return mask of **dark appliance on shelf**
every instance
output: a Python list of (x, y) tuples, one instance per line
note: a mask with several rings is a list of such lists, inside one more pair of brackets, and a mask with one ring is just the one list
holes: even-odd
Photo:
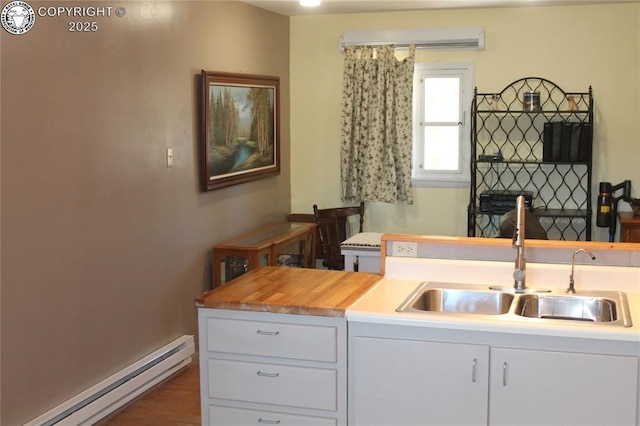
[(531, 211), (532, 207), (533, 193), (529, 191), (496, 190), (485, 190), (480, 195), (480, 211), (484, 213), (505, 214), (516, 207), (516, 200), (519, 195), (523, 195), (525, 199), (525, 208)]

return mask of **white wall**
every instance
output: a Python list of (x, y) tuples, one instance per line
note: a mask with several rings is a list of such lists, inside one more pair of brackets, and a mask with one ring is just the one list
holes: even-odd
[[(533, 76), (547, 78), (567, 91), (584, 91), (593, 86), (595, 105), (594, 171), (592, 192), (595, 204), (599, 181), (619, 182), (625, 179), (632, 179), (632, 196), (640, 197), (640, 24), (640, 3), (601, 5), (444, 10), (386, 13), (291, 17), (291, 144), (292, 212), (301, 213), (311, 212), (313, 203), (326, 207), (342, 205), (340, 198), (340, 137), (342, 57), (337, 45), (340, 35), (346, 30), (462, 26), (482, 26), (486, 34), (486, 48), (481, 51), (433, 52), (417, 51), (417, 61), (452, 62), (476, 62), (476, 86), (483, 92), (499, 91), (518, 78)], [(469, 195), (468, 188), (458, 189), (415, 188), (414, 205), (395, 205), (367, 202), (365, 228), (369, 231), (461, 236), (466, 234), (466, 211)], [(594, 227), (593, 240), (607, 241), (607, 231)], [(620, 210), (629, 210), (629, 204), (620, 202)]]

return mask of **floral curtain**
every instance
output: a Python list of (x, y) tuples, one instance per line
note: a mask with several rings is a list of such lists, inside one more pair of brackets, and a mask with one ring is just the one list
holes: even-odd
[(412, 121), (412, 96), (415, 47), (410, 46), (408, 57), (402, 60), (396, 59), (394, 46), (367, 46), (362, 48), (346, 47), (343, 76), (341, 159), (342, 200), (347, 202), (366, 201), (413, 204), (411, 181)]

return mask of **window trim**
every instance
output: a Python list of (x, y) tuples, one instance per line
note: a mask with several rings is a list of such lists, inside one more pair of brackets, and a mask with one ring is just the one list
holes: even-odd
[[(416, 62), (414, 72), (413, 127), (412, 178), (412, 187), (439, 187), (443, 188), (470, 187), (470, 147), (469, 138), (471, 125), (470, 120), (470, 112), (473, 93), (475, 74), (475, 64), (470, 62), (440, 63), (430, 62)], [(442, 171), (432, 171), (426, 172), (418, 167), (422, 152), (421, 141), (418, 137), (421, 133), (420, 119), (422, 110), (422, 93), (419, 89), (421, 79), (425, 72), (432, 71), (440, 72), (441, 71), (451, 70), (453, 74), (462, 75), (461, 90), (462, 124), (460, 128), (461, 141), (460, 152), (461, 157), (460, 162), (461, 170), (456, 172)]]

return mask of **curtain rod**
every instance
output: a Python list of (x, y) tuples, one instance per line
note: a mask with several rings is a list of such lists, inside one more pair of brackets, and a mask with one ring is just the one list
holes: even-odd
[(484, 49), (484, 30), (479, 27), (461, 27), (459, 28), (430, 28), (408, 29), (346, 31), (340, 39), (340, 51), (349, 45), (358, 48), (366, 46), (385, 45), (393, 45), (399, 48), (408, 48), (412, 43), (417, 49), (436, 50)]

